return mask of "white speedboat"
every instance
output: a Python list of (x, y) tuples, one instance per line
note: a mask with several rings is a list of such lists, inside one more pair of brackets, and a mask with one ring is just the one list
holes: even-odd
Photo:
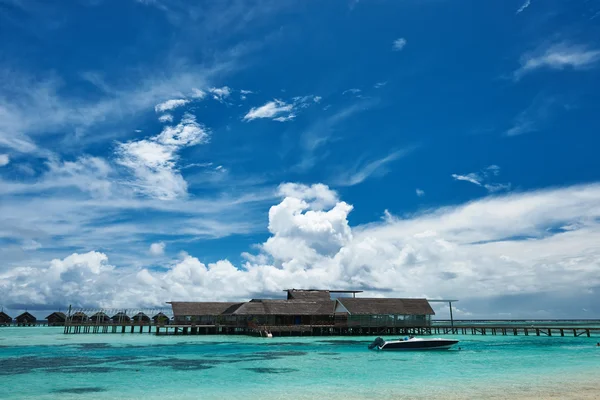
[(402, 339), (387, 341), (380, 337), (378, 337), (369, 345), (369, 349), (395, 351), (418, 350), (446, 350), (457, 344), (460, 341), (452, 339), (434, 338), (427, 339), (410, 337), (406, 337)]

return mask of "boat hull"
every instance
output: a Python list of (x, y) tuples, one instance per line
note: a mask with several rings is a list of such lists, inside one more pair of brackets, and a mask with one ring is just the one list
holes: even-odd
[(386, 342), (382, 345), (378, 346), (379, 350), (386, 351), (407, 351), (440, 350), (448, 350), (459, 342), (458, 340), (442, 339), (433, 339), (429, 340), (416, 340), (394, 341)]

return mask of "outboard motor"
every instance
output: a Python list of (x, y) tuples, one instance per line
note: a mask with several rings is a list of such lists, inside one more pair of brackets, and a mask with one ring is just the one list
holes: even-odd
[(383, 346), (385, 344), (385, 340), (380, 337), (377, 337), (368, 347), (369, 350), (374, 349), (374, 348)]

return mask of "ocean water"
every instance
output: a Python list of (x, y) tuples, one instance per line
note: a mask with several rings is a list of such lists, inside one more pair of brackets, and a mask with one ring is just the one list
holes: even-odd
[(600, 398), (600, 347), (595, 346), (600, 337), (474, 336), (443, 336), (458, 338), (460, 349), (432, 352), (379, 352), (366, 349), (373, 337), (289, 337), (268, 339), (242, 336), (157, 336), (146, 334), (96, 334), (64, 335), (61, 328), (44, 327), (0, 328), (0, 399), (214, 399), (234, 398), (255, 399), (293, 398), (298, 399), (327, 398), (331, 399), (526, 398), (587, 399)]

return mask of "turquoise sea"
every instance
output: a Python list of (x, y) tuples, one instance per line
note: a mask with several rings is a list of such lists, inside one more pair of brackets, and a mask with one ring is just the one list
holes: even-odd
[(600, 398), (600, 347), (595, 346), (600, 337), (448, 336), (460, 339), (460, 349), (434, 352), (377, 352), (366, 349), (374, 337), (302, 337), (266, 339), (242, 336), (157, 336), (146, 334), (113, 334), (63, 335), (62, 328), (42, 327), (0, 327), (0, 399), (7, 399), (222, 399), (226, 398), (267, 399), (289, 398), (300, 399), (326, 398), (335, 399), (523, 398), (590, 399)]

